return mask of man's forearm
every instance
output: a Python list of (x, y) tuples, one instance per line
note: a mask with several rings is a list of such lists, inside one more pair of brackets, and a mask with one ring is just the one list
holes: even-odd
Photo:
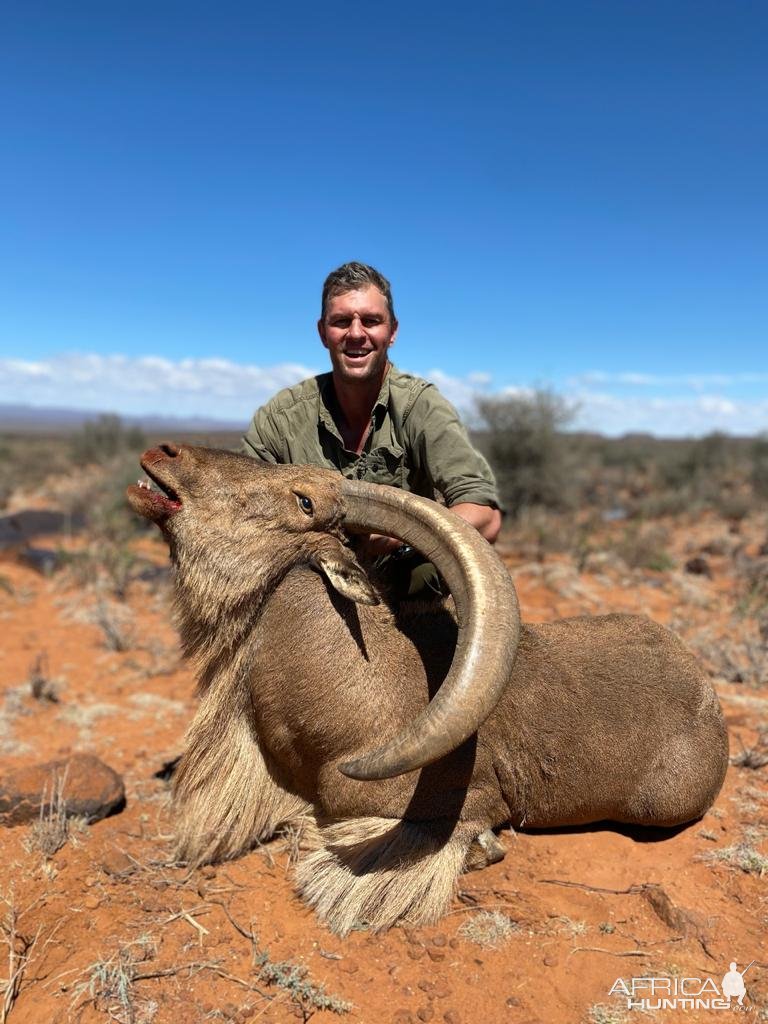
[(499, 510), (488, 506), (465, 502), (461, 502), (450, 507), (450, 511), (458, 515), (477, 529), (484, 538), (491, 544), (495, 543), (500, 531), (502, 523), (502, 516)]
[[(475, 528), (491, 544), (495, 543), (501, 528), (502, 518), (500, 511), (491, 507), (465, 502), (451, 506), (450, 511), (458, 515)], [(389, 554), (401, 546), (402, 541), (394, 538), (377, 534), (369, 534), (362, 546), (369, 557), (377, 557), (384, 554)]]

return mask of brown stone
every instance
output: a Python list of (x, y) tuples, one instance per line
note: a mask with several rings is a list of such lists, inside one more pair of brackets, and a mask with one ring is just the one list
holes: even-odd
[(446, 998), (452, 994), (452, 990), (444, 979), (440, 979), (433, 985), (433, 991), (436, 998), (441, 999)]
[(428, 1004), (419, 1008), (416, 1013), (419, 1020), (426, 1023), (434, 1018), (434, 1010), (433, 1006)]
[(443, 1015), (443, 1019), (446, 1024), (461, 1024), (461, 1019), (457, 1011), (451, 1009), (446, 1011)]
[(558, 966), (559, 962), (558, 958), (550, 955), (543, 958), (543, 964), (546, 966), (551, 967)]
[(117, 849), (111, 849), (102, 857), (101, 864), (102, 870), (107, 874), (114, 877), (126, 877), (132, 874), (136, 871), (136, 865), (125, 853)]
[(202, 877), (209, 880), (216, 878), (217, 873), (216, 868), (211, 865), (204, 865), (200, 870)]
[(38, 818), (43, 804), (48, 808), (61, 783), (61, 796), (67, 817), (82, 817), (94, 822), (122, 809), (125, 804), (125, 789), (121, 776), (93, 755), (74, 754), (67, 758), (19, 769), (0, 778), (0, 826), (9, 827), (28, 823)]
[(424, 948), (419, 946), (413, 945), (408, 950), (408, 956), (413, 960), (418, 960), (422, 959), (425, 953)]
[(432, 946), (427, 948), (427, 952), (430, 959), (434, 962), (443, 962), (446, 958), (446, 952), (441, 948), (436, 948)]
[(397, 1011), (393, 1019), (393, 1024), (414, 1024), (413, 1018), (410, 1012), (406, 1009), (402, 1009)]
[(435, 984), (430, 980), (426, 978), (421, 978), (417, 984), (419, 989), (425, 992), (430, 992), (435, 988)]
[(91, 910), (97, 909), (100, 905), (100, 901), (99, 897), (93, 894), (89, 894), (89, 895), (85, 897), (83, 901), (83, 905), (86, 909)]
[(444, 947), (447, 943), (447, 939), (445, 935), (440, 933), (433, 937), (432, 941), (432, 945), (436, 947)]

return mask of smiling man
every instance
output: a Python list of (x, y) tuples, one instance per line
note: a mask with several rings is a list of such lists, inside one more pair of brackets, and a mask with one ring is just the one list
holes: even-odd
[[(456, 411), (430, 382), (398, 371), (388, 358), (398, 330), (389, 281), (375, 269), (354, 261), (340, 267), (328, 276), (323, 286), (321, 314), (317, 327), (322, 342), (329, 352), (332, 370), (283, 390), (257, 411), (241, 445), (246, 454), (271, 463), (313, 464), (337, 469), (346, 477), (395, 486), (433, 499), (439, 493), (449, 508), (474, 526), (492, 544), (496, 539), (502, 522), (494, 477), (485, 459), (472, 445)], [(369, 552), (404, 554), (400, 541), (379, 536), (369, 543)]]

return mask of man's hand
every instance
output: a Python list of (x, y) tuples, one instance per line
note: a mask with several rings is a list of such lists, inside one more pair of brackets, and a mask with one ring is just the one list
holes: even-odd
[(489, 543), (494, 544), (499, 534), (502, 523), (502, 516), (499, 510), (491, 507), (467, 502), (463, 502), (450, 506), (450, 511), (459, 516), (476, 528)]
[[(502, 523), (502, 515), (498, 509), (472, 503), (464, 502), (450, 507), (450, 511), (462, 518), (476, 529), (489, 543), (494, 544), (499, 534)], [(374, 559), (386, 554), (390, 554), (402, 545), (402, 541), (388, 536), (376, 534), (370, 534), (364, 538), (361, 534), (356, 544), (357, 550), (366, 557)]]

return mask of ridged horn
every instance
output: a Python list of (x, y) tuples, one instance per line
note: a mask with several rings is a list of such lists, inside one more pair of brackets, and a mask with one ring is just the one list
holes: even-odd
[(346, 528), (395, 536), (414, 547), (436, 566), (448, 585), (455, 604), (458, 623), (457, 643), (450, 670), (429, 705), (403, 730), (383, 746), (339, 767), (350, 778), (368, 780), (389, 778), (424, 767), (451, 752), (475, 732), (496, 706), (509, 678), (516, 653), (520, 632), (519, 605), (511, 577), (491, 545), (468, 523), (439, 504), (393, 487), (343, 480), (342, 495), (346, 504)]

